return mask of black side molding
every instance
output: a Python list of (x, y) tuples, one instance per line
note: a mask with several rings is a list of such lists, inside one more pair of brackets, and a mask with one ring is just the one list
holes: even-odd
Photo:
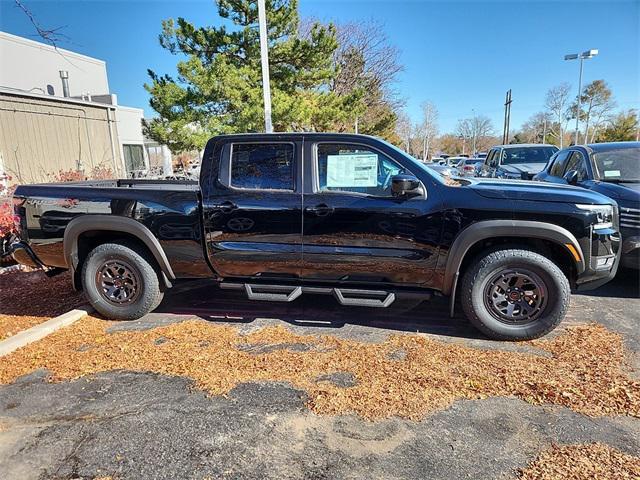
[(88, 231), (122, 232), (132, 235), (145, 244), (157, 262), (162, 272), (166, 285), (171, 287), (170, 281), (176, 278), (165, 253), (159, 241), (147, 227), (131, 218), (111, 215), (85, 215), (74, 218), (67, 226), (64, 233), (64, 256), (68, 267), (73, 274), (79, 265), (78, 250), (78, 239), (81, 234)]
[(560, 245), (571, 254), (571, 258), (575, 258), (567, 246), (572, 245), (580, 256), (580, 261), (574, 260), (578, 274), (585, 272), (585, 258), (579, 243), (572, 233), (560, 226), (544, 222), (517, 220), (489, 220), (475, 223), (463, 230), (457, 237), (451, 247), (447, 260), (442, 291), (444, 295), (451, 295), (451, 302), (450, 311), (453, 316), (453, 305), (455, 301), (455, 293), (460, 267), (465, 256), (471, 247), (479, 241), (495, 237), (522, 237), (548, 240)]

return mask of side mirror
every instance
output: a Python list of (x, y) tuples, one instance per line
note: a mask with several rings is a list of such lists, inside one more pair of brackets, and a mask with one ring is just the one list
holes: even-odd
[(568, 170), (563, 177), (564, 180), (570, 185), (577, 185), (579, 176), (578, 172), (575, 170)]
[(394, 176), (393, 176), (391, 181), (392, 193), (394, 197), (405, 197), (409, 198), (421, 195), (424, 193), (419, 180), (415, 176), (406, 174), (399, 174)]

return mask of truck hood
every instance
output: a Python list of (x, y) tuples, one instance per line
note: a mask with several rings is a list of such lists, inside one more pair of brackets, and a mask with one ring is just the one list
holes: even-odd
[(501, 169), (507, 172), (518, 174), (525, 173), (531, 175), (538, 173), (545, 167), (546, 163), (519, 163), (517, 164), (505, 164), (501, 165)]
[(598, 193), (578, 187), (566, 185), (559, 185), (534, 181), (518, 180), (502, 180), (471, 178), (467, 186), (482, 197), (509, 200), (540, 201), (582, 204), (609, 204), (613, 203), (610, 199)]
[(594, 181), (592, 189), (617, 201), (640, 203), (640, 183), (624, 182), (618, 183), (598, 181)]

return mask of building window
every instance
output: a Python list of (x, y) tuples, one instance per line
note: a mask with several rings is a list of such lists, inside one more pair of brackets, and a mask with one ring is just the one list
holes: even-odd
[(131, 144), (133, 145), (123, 145), (124, 156), (125, 162), (125, 166), (128, 173), (140, 171), (146, 169), (143, 146), (141, 145)]

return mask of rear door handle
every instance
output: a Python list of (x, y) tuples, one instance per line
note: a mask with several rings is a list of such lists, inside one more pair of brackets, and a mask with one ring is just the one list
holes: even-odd
[(215, 204), (210, 207), (213, 209), (218, 210), (223, 212), (224, 213), (229, 213), (238, 208), (236, 204), (230, 201), (226, 201), (220, 204)]
[(313, 207), (307, 207), (305, 208), (305, 212), (313, 215), (320, 216), (326, 216), (334, 212), (334, 208), (329, 206), (325, 204), (320, 204)]

